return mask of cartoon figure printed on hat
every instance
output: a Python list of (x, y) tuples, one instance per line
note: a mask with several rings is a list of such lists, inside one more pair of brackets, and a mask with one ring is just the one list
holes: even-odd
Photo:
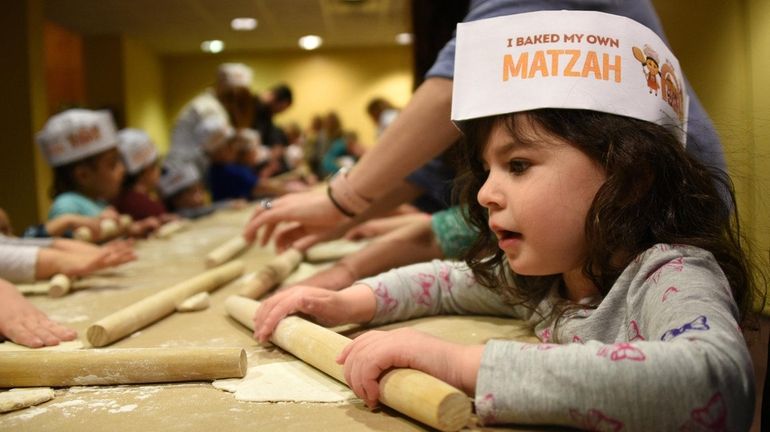
[[(660, 67), (659, 57), (658, 53), (648, 45), (644, 45), (644, 50), (635, 46), (631, 48), (634, 56), (642, 65), (642, 69), (646, 79), (650, 94), (654, 93), (656, 97), (661, 89), (661, 96), (674, 110), (678, 115), (680, 121), (684, 120), (683, 84), (677, 76), (675, 68), (667, 58), (664, 64)], [(657, 83), (660, 76), (661, 84)]]
[[(751, 317), (751, 307), (762, 284), (740, 242), (736, 214), (719, 194), (719, 184), (733, 191), (728, 177), (720, 177), (685, 151), (683, 126), (667, 100), (646, 97), (649, 91), (632, 78), (614, 80), (592, 72), (581, 77), (567, 73), (566, 61), (554, 73), (500, 77), (506, 54), (518, 59), (535, 58), (537, 51), (589, 53), (596, 48), (586, 40), (515, 47), (493, 41), (538, 34), (601, 35), (624, 43), (605, 49), (596, 65), (610, 66), (616, 71), (637, 66), (627, 44), (645, 40), (678, 65), (661, 40), (651, 41), (651, 30), (627, 18), (587, 11), (544, 11), (458, 24), (452, 117), (463, 134), (458, 182), (461, 204), (467, 206), (468, 222), (479, 232), (462, 263), (436, 260), (392, 270), (335, 292), (306, 285), (283, 291), (262, 302), (254, 317), (256, 338), (264, 343), (287, 314), (302, 313), (325, 325), (360, 323), (375, 325), (439, 314), (483, 314), (518, 318), (530, 324), (541, 343), (495, 339), (479, 345), (458, 345), (410, 328), (363, 333), (337, 356), (351, 389), (372, 408), (378, 402), (380, 375), (394, 367), (415, 367), (473, 395), (478, 418), (487, 423), (520, 423), (558, 425), (594, 430), (747, 430), (753, 418), (754, 378), (749, 353), (739, 326)], [(589, 68), (589, 54), (574, 70)]]

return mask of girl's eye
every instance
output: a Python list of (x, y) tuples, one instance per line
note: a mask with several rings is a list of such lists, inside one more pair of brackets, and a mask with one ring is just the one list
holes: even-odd
[(509, 171), (515, 175), (521, 175), (532, 165), (528, 162), (523, 160), (516, 159), (509, 161)]

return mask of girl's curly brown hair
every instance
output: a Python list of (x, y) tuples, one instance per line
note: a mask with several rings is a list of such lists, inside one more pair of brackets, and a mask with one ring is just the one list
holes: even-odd
[[(743, 318), (749, 312), (756, 287), (751, 264), (742, 246), (734, 193), (730, 179), (721, 171), (705, 167), (691, 156), (669, 131), (656, 124), (611, 114), (583, 110), (542, 109), (521, 113), (501, 115), (466, 121), (460, 125), (464, 135), (459, 151), (459, 170), (456, 187), (460, 202), (467, 210), (466, 219), (480, 233), (464, 257), (480, 284), (518, 303), (532, 307), (544, 297), (558, 275), (537, 277), (516, 275), (511, 271), (493, 233), (489, 230), (487, 210), (477, 202), (477, 195), (487, 176), (480, 157), (494, 127), (503, 126), (514, 140), (528, 141), (552, 135), (569, 142), (604, 167), (607, 179), (595, 196), (586, 218), (587, 258), (582, 271), (597, 287), (601, 295), (605, 296), (626, 266), (638, 255), (657, 243), (684, 244), (699, 247), (712, 253), (724, 271)], [(622, 251), (622, 258), (618, 260), (618, 251)], [(541, 131), (534, 137), (532, 130)], [(526, 123), (534, 128), (523, 128)]]

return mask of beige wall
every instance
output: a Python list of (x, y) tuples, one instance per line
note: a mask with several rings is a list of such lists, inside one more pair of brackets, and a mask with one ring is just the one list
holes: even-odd
[(124, 84), (126, 126), (142, 129), (154, 140), (162, 153), (166, 153), (169, 137), (169, 128), (165, 108), (163, 73), (160, 57), (141, 43), (124, 37), (123, 42), (123, 52)]
[(747, 0), (726, 2), (719, 0), (683, 0), (677, 1), (655, 0), (656, 5), (671, 43), (688, 77), (713, 121), (722, 139), (729, 170), (735, 184), (743, 230), (750, 242), (752, 252), (759, 260), (758, 264), (767, 270), (770, 244), (770, 80), (767, 75), (770, 70), (770, 25), (770, 4), (765, 0)]
[[(759, 252), (764, 259), (765, 268), (769, 268), (770, 252), (770, 25), (770, 3), (766, 0), (749, 0), (747, 9), (749, 50), (751, 66), (750, 75), (752, 86), (751, 93), (753, 144), (751, 157), (754, 182), (750, 223)], [(765, 311), (770, 313), (770, 305), (766, 305)]]
[(340, 116), (345, 129), (357, 131), (361, 140), (369, 145), (374, 141), (375, 127), (366, 115), (365, 108), (369, 98), (382, 95), (398, 106), (403, 106), (410, 99), (412, 82), (411, 73), (412, 64), (410, 48), (406, 47), (381, 48), (346, 50), (321, 50), (313, 52), (278, 52), (213, 56), (207, 55), (176, 56), (163, 58), (167, 100), (166, 105), (169, 118), (172, 122), (184, 104), (214, 81), (217, 66), (224, 62), (242, 62), (252, 67), (254, 71), (253, 91), (260, 92), (279, 82), (285, 82), (293, 89), (294, 103), (292, 107), (275, 118), (276, 123), (298, 122), (304, 129), (314, 114), (336, 110)]

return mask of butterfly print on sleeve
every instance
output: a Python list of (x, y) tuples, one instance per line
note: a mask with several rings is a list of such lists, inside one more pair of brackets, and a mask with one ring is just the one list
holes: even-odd
[(627, 342), (623, 342), (604, 346), (597, 352), (597, 356), (609, 358), (612, 361), (620, 361), (624, 360), (637, 361), (643, 361), (647, 358), (640, 349)]
[(701, 315), (696, 318), (690, 322), (685, 324), (680, 327), (674, 328), (667, 331), (661, 336), (661, 340), (666, 341), (670, 340), (683, 334), (687, 332), (694, 331), (705, 331), (710, 329), (707, 318), (706, 316)]
[(627, 334), (629, 342), (640, 340), (646, 340), (641, 334), (638, 324), (636, 320), (630, 320), (629, 325), (628, 334)]
[(646, 278), (653, 281), (656, 285), (659, 281), (660, 277), (664, 270), (668, 270), (676, 272), (681, 272), (684, 267), (684, 257), (678, 257), (668, 262), (657, 269)]
[(418, 285), (418, 290), (411, 295), (416, 303), (428, 307), (431, 305), (433, 299), (431, 290), (437, 278), (433, 275), (424, 273), (420, 273), (416, 276), (411, 277)]
[(705, 431), (716, 432), (727, 431), (727, 408), (720, 392), (716, 392), (710, 399), (705, 406), (696, 408), (690, 412), (690, 417), (686, 423), (681, 426), (679, 430), (684, 432)]
[(607, 432), (615, 432), (623, 430), (624, 426), (624, 423), (607, 415), (598, 409), (589, 409), (584, 415), (578, 409), (570, 409), (570, 415), (573, 420), (578, 423), (579, 427), (582, 429), (590, 431)]
[(664, 302), (672, 295), (679, 292), (679, 291), (680, 290), (673, 286), (670, 286), (664, 293), (662, 297), (661, 302)]
[(374, 291), (375, 296), (380, 299), (380, 303), (384, 312), (388, 313), (393, 311), (398, 305), (398, 300), (391, 297), (387, 287), (381, 282), (379, 282), (377, 287)]

